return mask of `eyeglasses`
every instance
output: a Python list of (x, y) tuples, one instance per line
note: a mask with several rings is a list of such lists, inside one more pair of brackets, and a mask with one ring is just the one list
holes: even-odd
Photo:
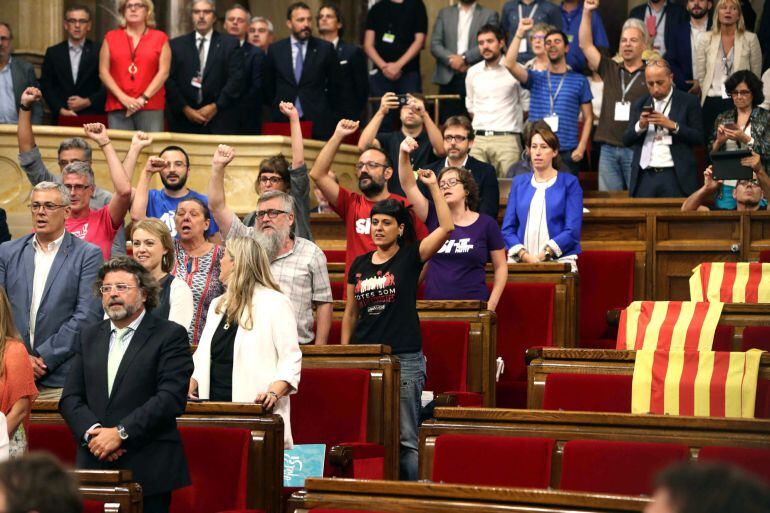
[(133, 288), (137, 288), (137, 285), (130, 285), (123, 283), (120, 283), (112, 285), (103, 285), (98, 288), (102, 294), (109, 294), (114, 290), (119, 293), (124, 293)]
[(445, 135), (444, 137), (444, 141), (448, 143), (455, 141), (459, 143), (460, 143), (464, 142), (468, 140), (468, 137), (464, 136), (456, 135)]
[(68, 189), (71, 192), (77, 192), (79, 193), (91, 187), (91, 185), (75, 184), (64, 184), (64, 187)]
[(278, 184), (282, 182), (283, 182), (283, 178), (276, 176), (263, 176), (259, 178), (259, 182), (263, 184), (267, 184), (268, 182), (274, 185)]
[(201, 14), (208, 15), (213, 13), (214, 11), (211, 9), (193, 9), (192, 11), (192, 15), (197, 16)]
[(450, 178), (450, 179), (443, 181), (439, 182), (439, 188), (443, 190), (443, 189), (447, 189), (453, 187), (460, 183), (464, 183), (460, 180), (455, 178)]
[(63, 207), (65, 207), (68, 205), (57, 204), (50, 202), (41, 203), (37, 202), (32, 202), (28, 206), (32, 212), (36, 212), (42, 208), (45, 212), (51, 212)]
[(750, 185), (757, 187), (759, 186), (759, 180), (757, 179), (753, 179), (749, 180), (739, 180), (736, 185), (745, 186), (743, 187)]
[(752, 95), (752, 92), (749, 90), (736, 90), (729, 93), (733, 97), (748, 97)]
[(0, 42), (8, 42), (12, 40), (13, 38), (9, 36), (0, 36)]
[(532, 35), (531, 38), (533, 40), (543, 40), (545, 39), (545, 35), (543, 34), (540, 34), (536, 35)]
[(135, 3), (131, 4), (126, 4), (125, 7), (126, 10), (138, 10), (143, 9), (147, 7), (144, 3)]
[(262, 219), (266, 214), (269, 219), (275, 219), (278, 215), (283, 214), (288, 214), (288, 212), (283, 210), (273, 209), (269, 209), (265, 210), (260, 210), (256, 212), (256, 219)]
[(360, 171), (365, 168), (371, 170), (379, 168), (380, 167), (385, 168), (389, 167), (385, 164), (378, 163), (376, 162), (371, 161), (367, 162), (360, 162), (355, 165), (355, 170)]
[(69, 18), (65, 20), (68, 24), (73, 25), (82, 25), (86, 24), (90, 22), (90, 19), (79, 19)]

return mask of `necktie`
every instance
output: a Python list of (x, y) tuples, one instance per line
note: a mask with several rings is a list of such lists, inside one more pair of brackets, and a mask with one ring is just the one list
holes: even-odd
[[(303, 68), (303, 54), (302, 56), (303, 44), (298, 41), (294, 43), (296, 47), (297, 51), (294, 64), (294, 75), (298, 88), (301, 79)], [(295, 99), (294, 105), (300, 117), (303, 117), (303, 112), (299, 97), (297, 96)]]
[(199, 57), (199, 64), (198, 77), (200, 80), (200, 86), (197, 92), (197, 99), (199, 105), (202, 101), (202, 79), (205, 63), (205, 59), (204, 46), (206, 41), (206, 37), (201, 37), (199, 41), (198, 49)]
[(115, 329), (115, 339), (109, 351), (108, 360), (108, 396), (111, 395), (113, 385), (120, 363), (125, 352), (124, 341), (125, 336), (130, 332), (130, 328)]

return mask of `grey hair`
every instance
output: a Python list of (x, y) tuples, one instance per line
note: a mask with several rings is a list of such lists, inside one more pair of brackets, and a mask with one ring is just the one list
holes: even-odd
[(0, 21), (0, 26), (4, 26), (9, 32), (11, 39), (13, 39), (13, 31), (10, 24), (9, 23), (4, 21)]
[(269, 32), (272, 33), (274, 32), (274, 27), (272, 22), (268, 19), (264, 17), (260, 16), (256, 16), (250, 19), (250, 25), (257, 22), (262, 22), (266, 24)]
[(82, 138), (78, 137), (74, 137), (63, 140), (59, 145), (57, 154), (61, 154), (62, 151), (73, 149), (80, 149), (84, 151), (85, 155), (85, 161), (92, 161), (92, 149), (90, 145)]
[(215, 11), (216, 11), (216, 5), (216, 4), (215, 0), (192, 0), (188, 3), (187, 10), (191, 13), (194, 5), (199, 2), (204, 2), (210, 5), (211, 9)]
[(95, 186), (95, 182), (93, 170), (88, 162), (72, 162), (65, 167), (62, 172), (62, 177), (63, 177), (69, 174), (76, 174), (82, 176), (86, 176), (88, 180), (90, 186)]
[(660, 57), (655, 57), (657, 58), (652, 59), (647, 62), (647, 68), (652, 67), (661, 67), (665, 69), (667, 73), (670, 77), (673, 73), (669, 63), (664, 59)]
[(271, 190), (262, 194), (257, 201), (257, 206), (264, 202), (276, 198), (281, 199), (283, 203), (283, 209), (289, 213), (294, 213), (294, 200), (292, 196), (282, 191), (275, 190)]
[(233, 10), (238, 9), (243, 11), (247, 13), (247, 18), (251, 18), (251, 11), (245, 6), (239, 3), (235, 3), (229, 8), (225, 11), (225, 19), (229, 13)]
[(621, 34), (628, 29), (635, 29), (641, 32), (645, 48), (649, 48), (650, 40), (648, 31), (643, 21), (636, 18), (628, 18), (624, 23), (621, 30)]
[(32, 190), (33, 192), (38, 191), (56, 190), (60, 193), (61, 199), (61, 204), (65, 206), (70, 206), (71, 202), (69, 191), (63, 184), (54, 182), (47, 181), (43, 181), (35, 185)]

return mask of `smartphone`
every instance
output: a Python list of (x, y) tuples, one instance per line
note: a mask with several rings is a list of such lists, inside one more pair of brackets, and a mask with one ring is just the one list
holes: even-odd
[(736, 130), (739, 128), (737, 124), (733, 122), (729, 122), (729, 123), (724, 124), (724, 128), (730, 130)]
[(407, 94), (400, 94), (396, 96), (398, 97), (399, 106), (402, 106), (407, 105), (409, 99)]
[(654, 109), (652, 105), (642, 106), (642, 113), (652, 114), (654, 111)]

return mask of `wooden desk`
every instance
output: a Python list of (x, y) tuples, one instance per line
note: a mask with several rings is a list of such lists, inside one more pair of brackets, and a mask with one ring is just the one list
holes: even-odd
[(143, 513), (143, 496), (141, 486), (133, 480), (132, 472), (128, 470), (73, 470), (72, 473), (78, 481), (78, 487), (84, 499), (105, 502), (105, 512), (116, 511), (123, 513)]
[(641, 512), (649, 502), (648, 498), (598, 494), (515, 488), (504, 488), (427, 483), (375, 481), (340, 479), (307, 479), (305, 489), (292, 495), (288, 505), (288, 513), (303, 513), (311, 511), (315, 508), (345, 509), (394, 513), (416, 512), (423, 513), (488, 513), (493, 511), (499, 513), (604, 513)]

